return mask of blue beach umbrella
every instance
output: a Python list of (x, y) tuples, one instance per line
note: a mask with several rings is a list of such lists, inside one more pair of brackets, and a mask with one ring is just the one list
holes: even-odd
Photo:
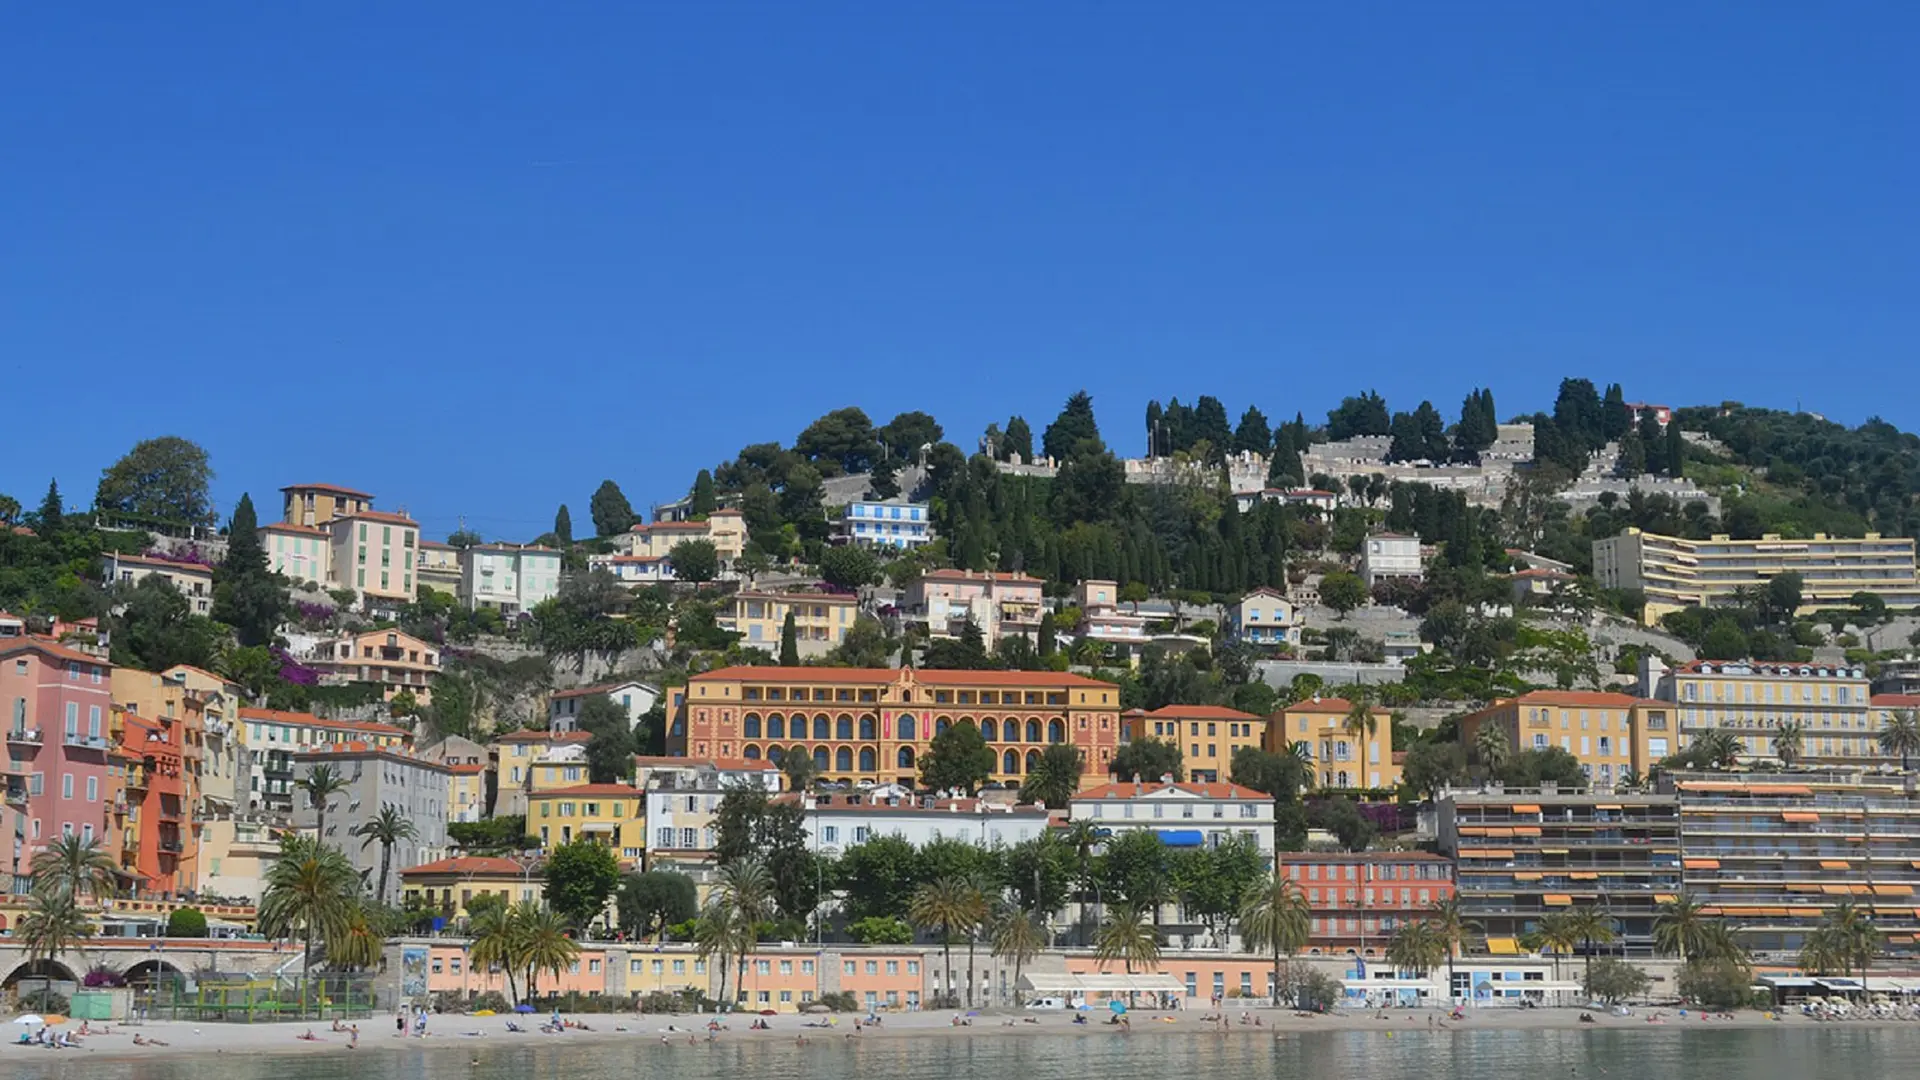
[(1117, 1015), (1125, 1014), (1128, 1010), (1126, 1004), (1118, 999), (1114, 999), (1109, 1002), (1109, 1007), (1112, 1012)]
[(515, 1006), (515, 1013), (530, 1014), (536, 1012), (535, 1007), (529, 1003), (523, 1002)]

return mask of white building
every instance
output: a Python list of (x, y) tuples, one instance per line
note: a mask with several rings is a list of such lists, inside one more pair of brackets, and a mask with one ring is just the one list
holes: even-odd
[(104, 567), (103, 580), (108, 585), (124, 584), (131, 585), (151, 576), (157, 576), (166, 581), (187, 600), (192, 614), (210, 615), (213, 587), (213, 569), (205, 564), (181, 562), (145, 556), (108, 552), (103, 554)]
[(589, 555), (588, 562), (590, 569), (605, 570), (623, 584), (634, 586), (646, 585), (676, 580), (670, 556), (620, 555)]
[(508, 616), (528, 611), (541, 602), (557, 595), (561, 569), (561, 554), (556, 550), (535, 545), (525, 546), (490, 544), (466, 548), (459, 553), (460, 573), (459, 600), (468, 609), (493, 608)]
[(1418, 580), (1424, 575), (1420, 542), (1417, 537), (1385, 533), (1367, 536), (1363, 548), (1360, 574), (1369, 589), (1381, 581), (1400, 578)]
[(331, 535), (326, 529), (286, 523), (273, 523), (258, 528), (257, 536), (267, 556), (269, 569), (290, 579), (324, 588), (331, 582)]
[(1233, 497), (1237, 508), (1241, 513), (1249, 512), (1262, 502), (1293, 506), (1305, 506), (1330, 513), (1338, 506), (1339, 498), (1335, 493), (1311, 488), (1289, 489), (1264, 488), (1235, 492)]
[(629, 680), (554, 692), (549, 701), (549, 729), (556, 732), (577, 730), (579, 712), (586, 701), (596, 695), (604, 694), (621, 707), (628, 717), (630, 727), (636, 727), (660, 699), (660, 688), (635, 680)]
[(899, 500), (855, 500), (845, 507), (840, 525), (840, 534), (847, 542), (867, 546), (905, 550), (920, 547), (933, 539), (928, 506)]
[(647, 870), (673, 869), (692, 876), (704, 899), (715, 873), (716, 815), (721, 801), (729, 790), (756, 788), (777, 795), (783, 779), (775, 763), (764, 761), (635, 756), (636, 785), (645, 791), (645, 866)]
[(1216, 847), (1229, 840), (1243, 837), (1253, 840), (1267, 860), (1273, 857), (1274, 800), (1263, 793), (1227, 782), (1125, 781), (1105, 784), (1082, 791), (1070, 801), (1071, 821), (1089, 820), (1102, 830), (1117, 832), (1133, 829), (1152, 829), (1169, 848)]
[(787, 795), (781, 798), (799, 799), (806, 812), (805, 826), (810, 846), (816, 846), (822, 855), (837, 855), (856, 845), (884, 836), (900, 837), (917, 849), (942, 838), (986, 846), (1011, 846), (1044, 834), (1051, 818), (1047, 809), (1037, 805), (1018, 806), (975, 798), (917, 797), (903, 789), (890, 787), (868, 791)]

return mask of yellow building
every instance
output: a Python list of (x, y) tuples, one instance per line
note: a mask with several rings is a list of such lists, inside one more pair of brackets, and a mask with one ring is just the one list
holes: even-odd
[(415, 566), (419, 545), (419, 525), (402, 514), (365, 510), (330, 521), (333, 586), (353, 589), (365, 600), (392, 605), (410, 602), (416, 598)]
[(485, 781), (488, 765), (481, 763), (468, 764), (449, 764), (449, 787), (447, 809), (449, 822), (476, 823), (486, 816)]
[(794, 616), (796, 642), (804, 651), (819, 652), (840, 644), (855, 621), (857, 602), (853, 596), (822, 593), (785, 593), (741, 591), (732, 598), (730, 612), (722, 622), (743, 636), (743, 644), (771, 651), (779, 650), (785, 621), (790, 611)]
[(587, 784), (529, 793), (528, 797), (527, 831), (539, 837), (544, 851), (578, 840), (589, 840), (609, 847), (620, 860), (638, 863), (645, 855), (644, 791), (625, 784)]
[(368, 631), (348, 637), (321, 643), (306, 663), (321, 672), (322, 682), (334, 685), (369, 683), (381, 687), (383, 699), (390, 701), (402, 691), (409, 691), (420, 705), (430, 704), (432, 680), (441, 671), (442, 661), (439, 646), (393, 629)]
[(196, 888), (204, 895), (255, 900), (260, 897), (265, 874), (279, 855), (280, 841), (274, 818), (260, 814), (229, 814), (198, 822), (201, 871)]
[(421, 539), (416, 566), (418, 586), (453, 597), (458, 597), (461, 578), (461, 569), (458, 549), (446, 543)]
[(635, 525), (626, 533), (610, 539), (617, 554), (630, 557), (661, 558), (670, 555), (673, 548), (682, 542), (705, 539), (713, 544), (722, 568), (727, 568), (743, 553), (747, 537), (743, 514), (737, 509), (723, 508), (714, 511), (706, 519)]
[(296, 485), (283, 488), (283, 523), (314, 528), (325, 528), (336, 518), (371, 511), (374, 499), (372, 495), (335, 485), (325, 483)]
[(1890, 606), (1907, 608), (1920, 603), (1920, 575), (1916, 575), (1915, 540), (1870, 533), (1861, 538), (1840, 538), (1817, 532), (1811, 539), (1786, 539), (1772, 533), (1755, 540), (1737, 540), (1718, 534), (1707, 540), (1692, 540), (1629, 529), (1618, 536), (1592, 542), (1594, 577), (1601, 587), (1642, 590), (1646, 600), (1644, 619), (1651, 626), (1663, 615), (1683, 607), (1735, 603), (1741, 590), (1764, 586), (1772, 577), (1791, 572), (1802, 577), (1802, 612), (1848, 605), (1853, 594), (1865, 591), (1879, 596)]
[(584, 731), (553, 732), (544, 730), (519, 730), (500, 736), (490, 744), (493, 768), (496, 774), (496, 796), (492, 816), (525, 815), (527, 795), (536, 790), (553, 790), (587, 782), (584, 748), (592, 736)]
[(1265, 744), (1268, 722), (1266, 718), (1218, 706), (1170, 705), (1148, 712), (1128, 713), (1125, 723), (1128, 741), (1151, 738), (1177, 745), (1181, 752), (1186, 779), (1196, 782), (1216, 782), (1230, 778), (1233, 753), (1242, 748), (1260, 749)]
[(1677, 715), (1681, 749), (1710, 730), (1725, 730), (1740, 740), (1750, 758), (1779, 757), (1775, 739), (1784, 725), (1798, 724), (1800, 735), (1796, 763), (1824, 765), (1876, 765), (1887, 759), (1879, 747), (1878, 734), (1885, 721), (1876, 714), (1866, 667), (1847, 664), (1708, 660), (1684, 664), (1653, 676), (1652, 696), (1670, 704)]
[(1264, 748), (1273, 753), (1289, 753), (1296, 744), (1302, 745), (1317, 787), (1328, 788), (1390, 789), (1398, 786), (1401, 771), (1393, 762), (1392, 725), (1389, 711), (1370, 707), (1375, 729), (1370, 733), (1350, 734), (1346, 728), (1354, 703), (1344, 698), (1315, 698), (1289, 705), (1269, 720)]
[(1503, 699), (1460, 719), (1460, 737), (1470, 754), (1477, 746), (1481, 727), (1492, 724), (1504, 734), (1508, 753), (1558, 748), (1572, 755), (1594, 782), (1609, 786), (1632, 774), (1644, 778), (1652, 766), (1680, 748), (1672, 707), (1666, 703), (1611, 692), (1533, 691), (1515, 698)]
[(467, 905), (480, 896), (496, 896), (509, 904), (525, 901), (540, 902), (544, 894), (543, 880), (538, 867), (506, 858), (471, 856), (458, 856), (420, 865), (400, 871), (403, 906), (411, 910), (431, 911), (450, 919), (465, 919), (468, 915)]

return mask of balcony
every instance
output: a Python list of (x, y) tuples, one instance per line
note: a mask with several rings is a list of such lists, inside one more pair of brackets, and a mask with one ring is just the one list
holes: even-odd
[(159, 852), (178, 855), (184, 851), (184, 846), (182, 841), (178, 839), (161, 839), (157, 845)]
[(20, 744), (37, 745), (43, 743), (43, 732), (37, 728), (23, 728), (18, 727), (7, 730), (6, 741), (11, 744)]
[(69, 732), (64, 735), (63, 742), (66, 747), (99, 751), (104, 752), (109, 748), (109, 742), (104, 736), (83, 734), (78, 732)]
[(5, 791), (4, 799), (7, 804), (23, 808), (28, 804), (29, 794), (24, 784), (8, 784)]

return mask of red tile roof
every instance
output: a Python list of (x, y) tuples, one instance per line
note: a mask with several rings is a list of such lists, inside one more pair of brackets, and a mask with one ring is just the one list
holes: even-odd
[(523, 729), (497, 736), (494, 741), (500, 743), (582, 743), (591, 740), (591, 733), (580, 731), (552, 732), (543, 730)]
[[(733, 666), (693, 676), (689, 681), (753, 681), (762, 682), (895, 684), (902, 680), (903, 670), (890, 668), (866, 668)], [(1113, 688), (1114, 684), (1070, 673), (985, 670), (953, 670), (913, 669), (912, 676), (921, 685), (993, 688), (1000, 687)]]
[(441, 874), (504, 876), (515, 876), (524, 874), (527, 869), (523, 864), (511, 859), (496, 857), (468, 856), (456, 856), (400, 870), (401, 876)]
[(260, 531), (293, 533), (305, 535), (326, 536), (331, 535), (328, 531), (320, 528), (284, 522), (274, 522), (260, 526)]
[(1170, 790), (1176, 790), (1204, 798), (1215, 799), (1269, 800), (1270, 796), (1250, 788), (1226, 782), (1196, 782), (1190, 781), (1164, 782), (1156, 781), (1111, 782), (1084, 790), (1072, 797), (1074, 802), (1107, 799), (1127, 799), (1154, 795)]
[(718, 757), (706, 758), (636, 755), (633, 760), (637, 767), (646, 768), (654, 767), (679, 768), (710, 766), (723, 771), (777, 771), (777, 764), (763, 759), (722, 758)]
[(1280, 710), (1283, 715), (1300, 714), (1323, 714), (1334, 713), (1343, 715), (1351, 711), (1353, 704), (1351, 700), (1338, 697), (1323, 697), (1316, 699), (1308, 699), (1285, 706)]
[(1043, 580), (1018, 572), (974, 572), (962, 569), (939, 569), (925, 572), (921, 576), (921, 580), (942, 581), (982, 582), (994, 581), (1038, 585), (1043, 584)]
[(1077, 674), (1057, 672), (1013, 671), (920, 670), (916, 672), (916, 680), (923, 684), (939, 686), (976, 686), (989, 688), (1000, 686), (1114, 689), (1115, 684)]
[(584, 687), (554, 692), (550, 697), (554, 699), (563, 699), (595, 695), (630, 686), (648, 686), (639, 680), (625, 680), (617, 682), (605, 683)]
[(1259, 716), (1224, 707), (1208, 705), (1186, 705), (1174, 704), (1144, 713), (1147, 718), (1166, 719), (1170, 718), (1187, 719), (1249, 721), (1266, 719)]
[(528, 799), (560, 796), (567, 797), (602, 796), (638, 797), (644, 794), (642, 790), (630, 785), (614, 783), (590, 783), (563, 788), (529, 792)]
[(1874, 694), (1869, 701), (1872, 706), (1887, 708), (1920, 708), (1920, 695), (1896, 694)]
[(140, 555), (109, 552), (103, 557), (112, 562), (151, 566), (171, 570), (212, 575), (214, 569), (208, 564), (177, 561)]
[(371, 721), (349, 721), (320, 718), (312, 714), (244, 707), (238, 711), (242, 720), (279, 723), (300, 726), (307, 726), (321, 729), (374, 734), (407, 736), (406, 730), (393, 725)]
[(471, 763), (469, 764), (450, 764), (446, 766), (451, 772), (462, 775), (474, 775), (486, 772), (489, 766), (481, 763)]
[(109, 666), (107, 660), (75, 650), (38, 636), (0, 639), (0, 657), (27, 651), (38, 652), (52, 659), (93, 664), (105, 667)]
[(417, 528), (417, 522), (403, 514), (385, 511), (365, 510), (336, 517), (334, 521), (341, 521), (364, 520), (404, 525)]
[(287, 485), (279, 490), (283, 492), (312, 490), (329, 492), (335, 494), (361, 498), (370, 500), (374, 498), (371, 494), (337, 485), (325, 483)]

